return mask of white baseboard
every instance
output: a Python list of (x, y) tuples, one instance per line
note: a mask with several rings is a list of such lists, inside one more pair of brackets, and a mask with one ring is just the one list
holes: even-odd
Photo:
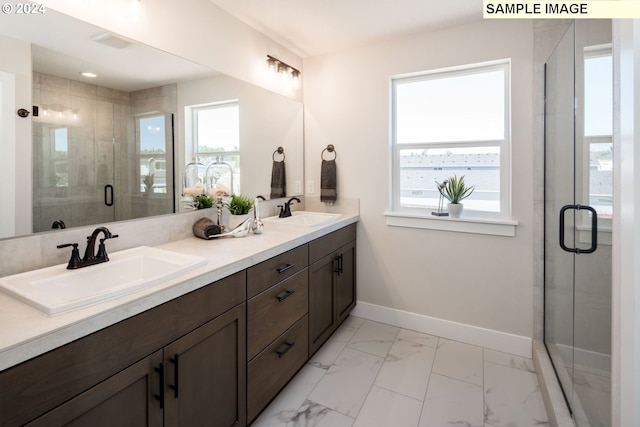
[(436, 336), (466, 343), (527, 358), (532, 358), (532, 342), (531, 338), (483, 328), (470, 325), (432, 317), (386, 307), (359, 301), (351, 314), (354, 316)]

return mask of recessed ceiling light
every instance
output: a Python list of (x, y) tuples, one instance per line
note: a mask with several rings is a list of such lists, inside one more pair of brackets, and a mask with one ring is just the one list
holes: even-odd
[(97, 74), (90, 72), (81, 72), (80, 74), (85, 77), (90, 78), (96, 78), (97, 76)]

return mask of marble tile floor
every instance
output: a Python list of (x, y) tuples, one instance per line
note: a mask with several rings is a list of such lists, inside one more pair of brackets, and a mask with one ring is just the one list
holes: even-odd
[(256, 420), (251, 427), (529, 427), (549, 425), (532, 360), (350, 316)]

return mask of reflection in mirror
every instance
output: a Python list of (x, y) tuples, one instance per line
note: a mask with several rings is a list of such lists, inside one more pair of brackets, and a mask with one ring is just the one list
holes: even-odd
[(35, 72), (33, 76), (33, 104), (39, 107), (39, 115), (33, 118), (33, 232), (50, 230), (59, 220), (71, 227), (158, 215), (173, 212), (174, 203), (173, 168), (166, 165), (173, 165), (173, 117), (177, 106), (175, 85), (127, 92)]
[[(195, 159), (211, 172), (202, 182), (210, 189), (220, 183), (223, 188), (233, 188), (233, 193), (254, 197), (258, 195), (268, 198), (271, 193), (271, 179), (274, 152), (282, 146), (285, 156), (277, 156), (278, 161), (285, 157), (286, 196), (302, 195), (303, 169), (303, 109), (301, 103), (291, 99), (251, 85), (225, 75), (216, 75), (178, 83), (179, 101), (179, 110), (184, 112), (184, 147), (185, 163), (193, 163)], [(229, 174), (229, 166), (233, 172)]]
[[(287, 176), (294, 191), (294, 180), (302, 187), (302, 104), (296, 101), (223, 75), (209, 69), (52, 10), (45, 14), (26, 17), (0, 15), (0, 44), (3, 48), (0, 70), (16, 77), (16, 94), (32, 94), (33, 105), (40, 107), (39, 115), (16, 121), (16, 135), (9, 140), (16, 146), (16, 170), (7, 181), (16, 192), (16, 203), (2, 209), (3, 217), (31, 218), (0, 233), (0, 239), (50, 229), (54, 223), (69, 226), (98, 224), (174, 211), (182, 189), (181, 181), (184, 166), (194, 158), (194, 141), (186, 107), (235, 100), (238, 104), (238, 146), (227, 151), (239, 151), (241, 161), (216, 154), (217, 144), (205, 143), (212, 157), (230, 164), (234, 171), (234, 191), (253, 196), (269, 194), (272, 151), (281, 144), (287, 151)], [(99, 76), (88, 81), (78, 73), (89, 68)], [(30, 150), (23, 150), (17, 142), (34, 138)], [(30, 172), (20, 179), (20, 170)]]

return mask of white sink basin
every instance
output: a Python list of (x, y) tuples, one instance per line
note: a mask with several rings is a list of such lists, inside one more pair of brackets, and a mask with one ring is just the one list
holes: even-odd
[(327, 213), (303, 211), (294, 211), (290, 217), (282, 218), (275, 216), (262, 219), (262, 222), (309, 227), (315, 227), (325, 225), (338, 220), (343, 215), (334, 213)]
[(33, 306), (51, 316), (108, 300), (152, 286), (181, 274), (207, 262), (205, 258), (149, 247), (142, 246), (109, 254), (110, 261), (76, 270), (66, 270), (66, 264), (0, 278), (0, 289), (16, 298)]

